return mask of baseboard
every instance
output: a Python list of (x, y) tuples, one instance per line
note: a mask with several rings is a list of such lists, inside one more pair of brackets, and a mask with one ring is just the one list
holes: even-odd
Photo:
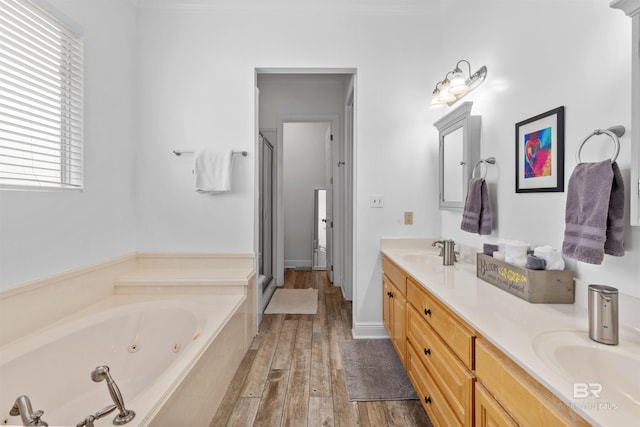
[(309, 270), (312, 266), (312, 260), (284, 260), (284, 264), (285, 268), (309, 268)]
[(390, 338), (386, 331), (383, 324), (380, 322), (363, 322), (355, 324), (352, 330), (352, 335), (354, 339), (379, 339)]

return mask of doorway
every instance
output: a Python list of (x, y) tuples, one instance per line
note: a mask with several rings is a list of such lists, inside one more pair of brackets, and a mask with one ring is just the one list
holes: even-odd
[[(274, 220), (273, 283), (277, 286), (284, 285), (284, 267), (317, 268), (323, 256), (319, 247), (315, 257), (314, 202), (313, 189), (326, 189), (326, 244), (325, 253), (327, 273), (332, 275), (333, 285), (341, 288), (346, 299), (351, 300), (352, 288), (355, 281), (354, 257), (354, 199), (355, 177), (354, 171), (355, 157), (354, 143), (355, 99), (355, 69), (315, 70), (257, 68), (256, 73), (256, 134), (261, 133), (274, 144), (273, 216)], [(296, 254), (285, 254), (285, 225), (289, 222), (284, 213), (285, 199), (290, 194), (285, 189), (285, 124), (316, 123), (332, 123), (326, 134), (327, 143), (325, 155), (301, 157), (304, 164), (308, 159), (325, 165), (326, 183), (313, 186), (305, 195), (309, 213), (308, 220), (309, 224), (292, 235), (293, 239), (305, 238), (308, 243)]]

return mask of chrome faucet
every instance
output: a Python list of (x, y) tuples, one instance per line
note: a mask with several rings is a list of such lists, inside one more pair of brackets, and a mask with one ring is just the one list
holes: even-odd
[(10, 415), (15, 416), (20, 415), (24, 426), (47, 426), (49, 425), (45, 422), (40, 419), (44, 413), (42, 410), (40, 410), (33, 412), (32, 406), (29, 398), (25, 395), (20, 395), (16, 400), (13, 406), (10, 411)]
[(118, 387), (109, 373), (109, 366), (103, 365), (95, 368), (91, 373), (91, 379), (95, 382), (99, 382), (106, 380), (109, 393), (115, 405), (119, 412), (115, 417), (112, 424), (118, 425), (122, 425), (127, 423), (135, 417), (135, 412), (131, 410), (126, 409), (124, 405), (124, 401)]
[(446, 240), (437, 240), (432, 243), (432, 246), (440, 248), (439, 256), (443, 256), (443, 265), (449, 266), (454, 264), (457, 259), (455, 249), (455, 241), (448, 239)]

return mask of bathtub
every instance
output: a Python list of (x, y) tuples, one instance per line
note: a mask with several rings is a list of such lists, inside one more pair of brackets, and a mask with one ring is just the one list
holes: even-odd
[[(25, 394), (30, 398), (34, 410), (44, 410), (42, 419), (52, 426), (74, 426), (86, 417), (113, 403), (104, 381), (95, 384), (89, 374), (98, 365), (108, 365), (113, 378), (120, 389), (127, 409), (135, 410), (136, 416), (127, 426), (208, 425), (225, 390), (215, 390), (216, 384), (228, 384), (243, 355), (249, 340), (244, 307), (246, 297), (242, 295), (180, 295), (162, 296), (118, 295), (106, 299), (63, 320), (6, 345), (0, 349), (0, 425), (22, 425), (20, 416), (10, 416), (9, 411), (18, 396)], [(95, 426), (111, 426), (116, 411), (95, 422)], [(208, 408), (209, 413), (203, 414), (201, 408)]]

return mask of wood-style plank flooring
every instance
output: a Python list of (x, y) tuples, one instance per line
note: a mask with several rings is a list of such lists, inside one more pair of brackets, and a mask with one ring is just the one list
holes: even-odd
[(279, 314), (265, 315), (258, 334), (244, 358), (210, 426), (295, 426), (429, 426), (429, 421), (419, 401), (415, 400), (398, 401), (350, 402), (347, 397), (338, 342), (351, 339), (352, 304), (342, 298), (341, 290), (328, 282), (325, 271), (306, 271), (286, 270), (285, 288), (315, 288), (319, 290), (318, 312), (314, 315), (289, 315)]

